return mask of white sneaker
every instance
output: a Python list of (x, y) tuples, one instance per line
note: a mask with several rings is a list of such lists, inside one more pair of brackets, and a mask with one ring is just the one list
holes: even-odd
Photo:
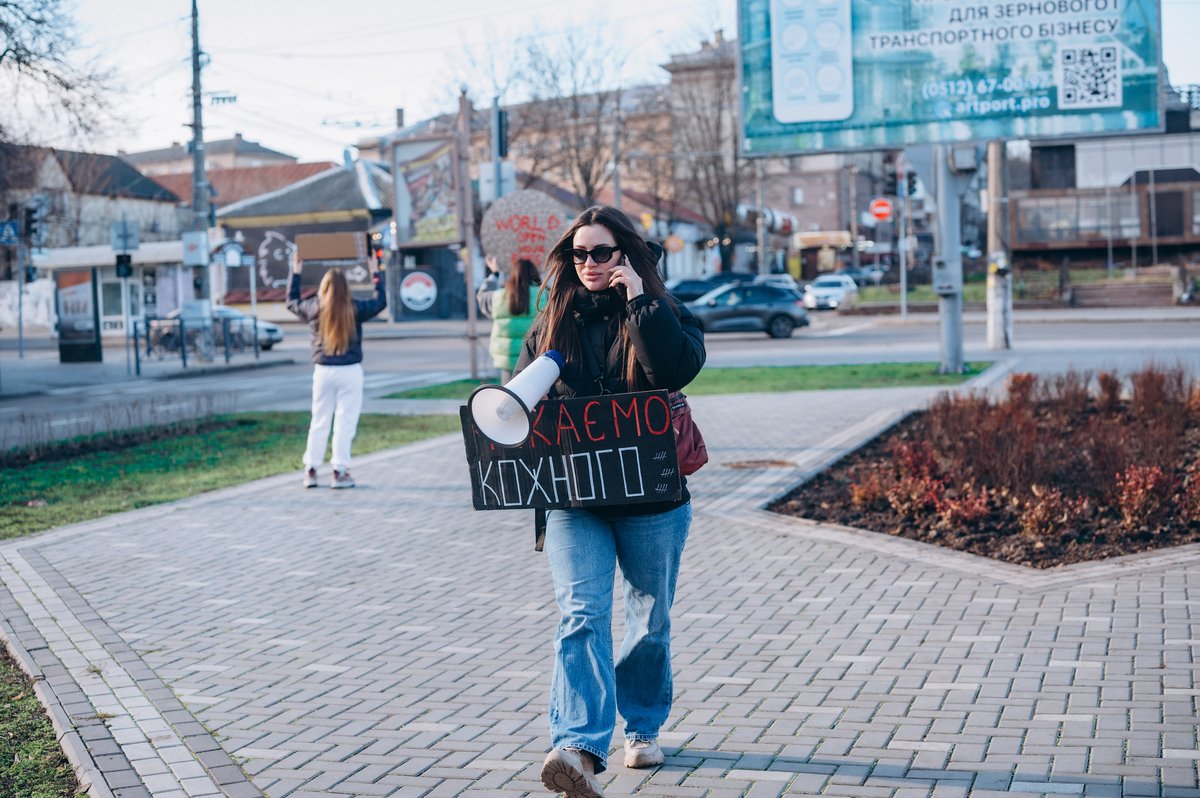
[(355, 482), (348, 470), (340, 471), (334, 470), (331, 488), (336, 489), (355, 488)]
[(541, 773), (541, 780), (544, 786), (552, 792), (564, 794), (568, 798), (605, 798), (602, 788), (594, 773), (594, 765), (590, 754), (575, 748), (558, 748), (551, 751), (546, 757)]
[(624, 761), (625, 766), (631, 768), (643, 768), (661, 765), (664, 761), (664, 755), (661, 748), (656, 740), (648, 740), (626, 739), (624, 745), (625, 756)]

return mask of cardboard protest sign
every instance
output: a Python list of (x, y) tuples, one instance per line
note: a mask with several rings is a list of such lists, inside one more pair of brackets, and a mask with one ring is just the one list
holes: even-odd
[(480, 234), (484, 252), (497, 258), (501, 270), (506, 271), (512, 268), (519, 259), (527, 259), (540, 269), (543, 265), (547, 252), (557, 241), (568, 225), (568, 216), (563, 206), (547, 194), (531, 189), (524, 189), (505, 195), (491, 205), (483, 216)]
[(676, 500), (683, 494), (666, 390), (543, 401), (534, 408), (531, 435), (524, 445), (509, 447), (497, 445), (481, 433), (466, 405), (459, 409), (471, 479), (473, 507), (478, 510), (573, 508)]

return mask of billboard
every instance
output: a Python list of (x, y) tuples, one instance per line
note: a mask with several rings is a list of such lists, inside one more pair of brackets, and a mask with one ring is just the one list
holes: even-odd
[(392, 157), (395, 192), (394, 217), (396, 221), (397, 247), (404, 248), (447, 245), (461, 242), (460, 201), (456, 176), (458, 168), (456, 143), (454, 137), (440, 136), (400, 140), (393, 144)]
[(1160, 82), (1161, 12), (1159, 0), (835, 0), (739, 0), (742, 154), (753, 157), (811, 152), (898, 148), (918, 143), (1071, 137), (1163, 129)]

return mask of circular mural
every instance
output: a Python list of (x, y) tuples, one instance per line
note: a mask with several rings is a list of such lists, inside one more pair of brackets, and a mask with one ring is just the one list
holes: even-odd
[(411, 311), (418, 312), (427, 310), (433, 306), (437, 297), (437, 286), (435, 281), (428, 273), (420, 271), (413, 271), (406, 275), (401, 282), (399, 292), (401, 303)]
[(505, 195), (491, 205), (483, 216), (480, 235), (483, 251), (498, 258), (500, 269), (507, 271), (520, 259), (529, 259), (540, 269), (543, 265), (547, 252), (557, 241), (568, 225), (568, 214), (561, 204), (548, 195), (536, 190), (522, 189)]

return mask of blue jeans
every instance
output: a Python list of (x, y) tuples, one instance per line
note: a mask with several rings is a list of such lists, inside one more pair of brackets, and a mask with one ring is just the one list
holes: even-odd
[[(585, 510), (549, 510), (545, 543), (561, 617), (555, 639), (555, 661), (549, 708), (552, 747), (576, 747), (592, 753), (598, 759), (597, 772), (603, 772), (618, 709), (625, 720), (624, 735), (630, 739), (655, 740), (671, 709), (670, 614), (682, 554), (692, 515), (690, 503), (660, 514), (603, 519)], [(615, 666), (613, 659), (612, 620), (614, 575), (618, 563), (622, 572), (626, 634)]]

